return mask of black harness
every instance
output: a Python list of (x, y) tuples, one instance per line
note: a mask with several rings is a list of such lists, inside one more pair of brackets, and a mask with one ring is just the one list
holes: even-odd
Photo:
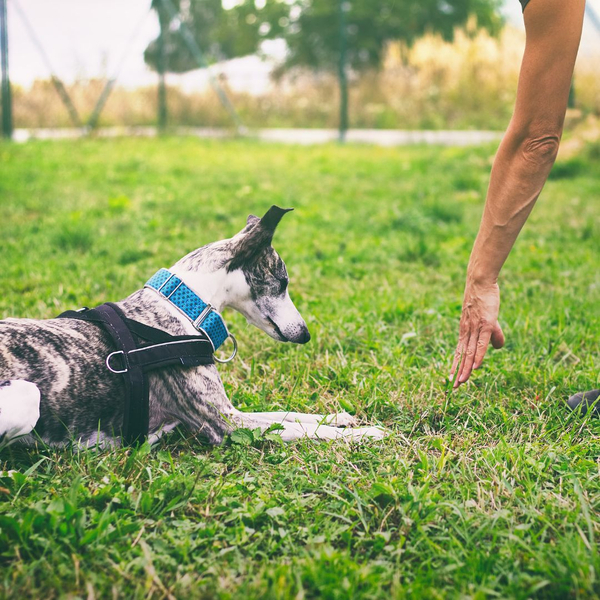
[(149, 427), (149, 396), (148, 373), (153, 370), (169, 366), (192, 367), (214, 363), (212, 343), (204, 332), (194, 335), (173, 336), (164, 331), (125, 317), (120, 308), (112, 303), (105, 303), (93, 309), (84, 308), (78, 311), (67, 311), (56, 317), (82, 320), (102, 326), (112, 338), (116, 349), (106, 357), (106, 366), (109, 371), (123, 376), (126, 388), (126, 395), (122, 431), (123, 444), (132, 445), (142, 443), (147, 439)]

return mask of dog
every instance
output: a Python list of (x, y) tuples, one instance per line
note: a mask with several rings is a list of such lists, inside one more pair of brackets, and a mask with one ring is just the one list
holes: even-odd
[[(96, 324), (73, 318), (57, 318), (48, 320), (8, 319), (0, 322), (0, 439), (6, 444), (16, 440), (30, 444), (40, 440), (48, 445), (60, 446), (72, 443), (85, 447), (121, 446), (126, 388), (108, 356), (115, 353), (110, 336)], [(290, 210), (272, 206), (262, 218), (250, 215), (244, 228), (234, 237), (206, 245), (188, 254), (172, 266), (169, 272), (218, 312), (227, 307), (237, 310), (251, 323), (277, 341), (304, 344), (311, 340), (307, 325), (291, 300), (288, 289), (289, 279), (285, 264), (271, 245), (274, 233), (283, 215)], [(200, 435), (212, 444), (220, 444), (235, 428), (268, 429), (277, 424), (282, 440), (289, 441), (305, 437), (326, 440), (342, 438), (358, 441), (367, 438), (381, 439), (386, 434), (380, 427), (356, 427), (355, 418), (345, 412), (328, 415), (315, 415), (287, 412), (245, 413), (235, 409), (227, 396), (215, 365), (206, 364), (185, 368), (170, 366), (150, 372), (148, 382), (148, 442), (153, 443), (179, 424)], [(115, 305), (126, 317), (176, 336), (198, 334), (195, 324), (155, 288), (144, 287)]]

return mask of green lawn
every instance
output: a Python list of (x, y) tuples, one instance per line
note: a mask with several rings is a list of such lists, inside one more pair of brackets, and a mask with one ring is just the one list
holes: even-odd
[(278, 344), (234, 314), (225, 315), (240, 344), (240, 359), (219, 369), (233, 402), (242, 409), (328, 412), (346, 408), (366, 424), (383, 424), (394, 433), (385, 441), (358, 445), (304, 441), (287, 445), (258, 438), (248, 445), (230, 441), (215, 449), (184, 433), (174, 433), (154, 447), (107, 452), (9, 448), (0, 453), (0, 468), (18, 471), (0, 479), (0, 598), (396, 598), (495, 597), (592, 598), (600, 594), (600, 422), (569, 414), (563, 403), (571, 392), (598, 387), (600, 360), (600, 177), (597, 152), (558, 166), (503, 273), (501, 319), (508, 340), (504, 351), (493, 351), (468, 385), (448, 395), (445, 383), (456, 338), (464, 271), (481, 212), (493, 147), (475, 149), (336, 147), (305, 148), (167, 138), (0, 145), (0, 317), (50, 318), (65, 309), (120, 299), (140, 287), (150, 275), (201, 244), (230, 236), (242, 227), (249, 212), (260, 214), (272, 204), (297, 208), (282, 222), (274, 244), (288, 265), (292, 294), (314, 337), (306, 347)]

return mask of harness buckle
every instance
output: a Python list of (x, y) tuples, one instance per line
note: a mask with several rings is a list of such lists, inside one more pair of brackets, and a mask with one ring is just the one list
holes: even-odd
[(125, 352), (121, 350), (115, 351), (109, 354), (106, 359), (105, 363), (108, 369), (112, 372), (116, 374), (122, 374), (128, 372), (128, 368), (126, 367), (121, 370), (113, 368), (110, 363), (112, 358), (116, 355), (122, 355), (122, 360), (124, 365), (126, 365), (126, 361)]

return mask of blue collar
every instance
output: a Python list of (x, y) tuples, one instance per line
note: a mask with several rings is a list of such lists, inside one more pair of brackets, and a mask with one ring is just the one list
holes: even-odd
[(206, 303), (198, 296), (179, 278), (163, 267), (143, 286), (154, 290), (168, 301), (187, 317), (198, 331), (202, 331), (207, 335), (216, 351), (230, 335), (221, 316), (211, 305)]

